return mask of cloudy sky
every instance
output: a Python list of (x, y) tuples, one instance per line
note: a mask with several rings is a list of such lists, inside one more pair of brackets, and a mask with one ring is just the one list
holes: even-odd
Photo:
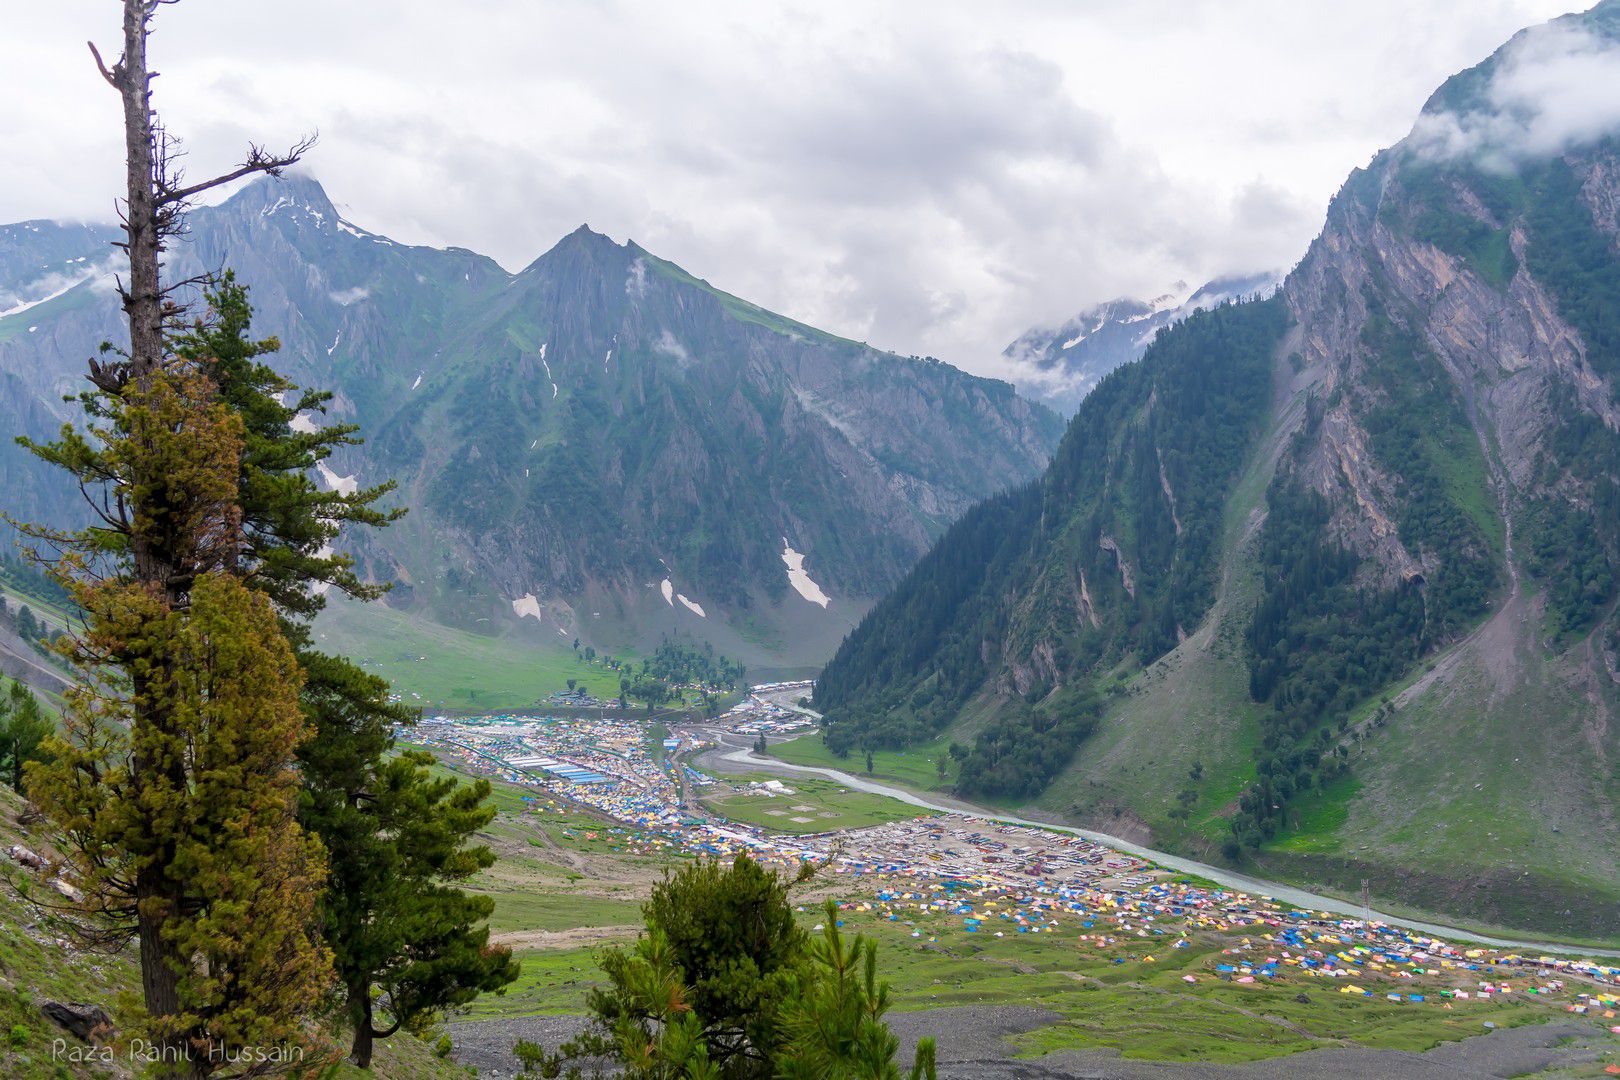
[[(1348, 171), (1408, 132), (1425, 97), (1450, 73), (1479, 61), (1519, 28), (1569, 10), (1571, 0), (982, 0), (618, 3), (593, 0), (193, 0), (161, 10), (153, 50), (158, 104), (200, 174), (228, 164), (247, 138), (274, 143), (319, 130), (308, 167), (353, 222), (410, 242), (472, 247), (518, 269), (580, 223), (643, 245), (728, 290), (805, 321), (900, 352), (933, 353), (973, 371), (998, 372), (998, 351), (1017, 334), (1118, 294), (1154, 296), (1172, 282), (1291, 265), (1317, 230), (1325, 205)], [(116, 0), (6, 0), (0, 35), (0, 222), (36, 217), (109, 219), (121, 176), (117, 99), (93, 71), (84, 40), (117, 52)]]

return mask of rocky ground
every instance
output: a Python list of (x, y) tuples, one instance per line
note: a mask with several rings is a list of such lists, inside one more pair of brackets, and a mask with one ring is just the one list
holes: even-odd
[[(1039, 1028), (1059, 1018), (1047, 1010), (1023, 1006), (949, 1008), (889, 1014), (890, 1024), (902, 1043), (900, 1060), (907, 1062), (919, 1037), (933, 1034), (938, 1044), (939, 1076), (944, 1080), (1341, 1080), (1499, 1080), (1510, 1077), (1586, 1075), (1598, 1060), (1597, 1033), (1590, 1025), (1562, 1023), (1502, 1030), (1419, 1053), (1348, 1048), (1331, 1048), (1236, 1065), (1151, 1062), (1126, 1059), (1110, 1050), (1057, 1053), (1034, 1059), (1018, 1059), (1007, 1037)], [(583, 1017), (552, 1016), (470, 1022), (450, 1026), (455, 1061), (476, 1067), (481, 1077), (514, 1076), (520, 1070), (510, 1046), (521, 1038), (552, 1047), (580, 1031)]]

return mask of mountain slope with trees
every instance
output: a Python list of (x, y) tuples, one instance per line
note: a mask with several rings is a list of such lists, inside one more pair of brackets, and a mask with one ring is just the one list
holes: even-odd
[(968, 746), (957, 786), (1210, 857), (1256, 862), (1277, 874), (1358, 890), (1480, 921), (1597, 937), (1620, 933), (1620, 639), (1616, 582), (1620, 556), (1620, 341), (1613, 321), (1620, 281), (1620, 149), (1612, 136), (1570, 141), (1537, 158), (1488, 143), (1505, 122), (1494, 80), (1545, 55), (1543, 34), (1607, 49), (1620, 37), (1620, 3), (1526, 32), (1435, 93), (1408, 139), (1353, 174), (1331, 205), (1324, 230), (1273, 300), (1224, 307), (1161, 332), (1142, 361), (1109, 375), (1082, 405), (1045, 477), (970, 512), (846, 641), (815, 690), (834, 749), (895, 745), (949, 733)]

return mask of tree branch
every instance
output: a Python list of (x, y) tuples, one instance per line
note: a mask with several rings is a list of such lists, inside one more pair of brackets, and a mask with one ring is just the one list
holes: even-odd
[(401, 1018), (396, 1017), (393, 1024), (385, 1030), (380, 1031), (373, 1028), (370, 1033), (373, 1038), (387, 1038), (396, 1032), (400, 1027), (402, 1022)]
[[(116, 90), (121, 89), (119, 82), (113, 71), (109, 70), (97, 48), (93, 42), (86, 42), (102, 76), (108, 84)], [(115, 69), (120, 65), (114, 64)]]
[(155, 202), (159, 207), (181, 203), (203, 192), (255, 173), (262, 173), (272, 176), (279, 176), (283, 169), (299, 161), (315, 144), (318, 135), (312, 134), (301, 139), (283, 155), (271, 156), (262, 147), (250, 144), (249, 152), (243, 164), (235, 170), (208, 180), (182, 188), (161, 190)]

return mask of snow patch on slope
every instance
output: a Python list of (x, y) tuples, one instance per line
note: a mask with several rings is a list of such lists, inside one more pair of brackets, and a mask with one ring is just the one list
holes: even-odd
[(538, 621), (543, 621), (540, 606), (536, 597), (533, 593), (529, 593), (510, 602), (516, 616), (520, 618), (530, 615)]
[(550, 382), (553, 393), (553, 400), (558, 396), (558, 387), (548, 361), (546, 359), (546, 343), (542, 343), (540, 347), (540, 358), (545, 370), (547, 378)]
[(792, 548), (787, 539), (782, 537), (784, 547), (782, 558), (786, 566), (790, 585), (801, 597), (824, 608), (828, 607), (831, 599), (810, 576), (804, 568), (805, 556)]
[(664, 599), (672, 608), (677, 601), (689, 610), (701, 617), (706, 617), (706, 613), (701, 605), (682, 594), (676, 592), (670, 578), (666, 577), (660, 583), (660, 589)]
[(45, 290), (44, 294), (30, 300), (21, 299), (20, 293), (13, 296), (18, 302), (6, 309), (0, 311), (0, 319), (20, 314), (62, 296), (81, 284), (108, 273), (107, 266), (98, 264), (81, 273), (75, 274), (50, 273), (26, 286), (26, 291), (41, 289)]
[(347, 496), (354, 495), (358, 489), (357, 475), (339, 476), (323, 461), (317, 463), (317, 469), (329, 489)]

